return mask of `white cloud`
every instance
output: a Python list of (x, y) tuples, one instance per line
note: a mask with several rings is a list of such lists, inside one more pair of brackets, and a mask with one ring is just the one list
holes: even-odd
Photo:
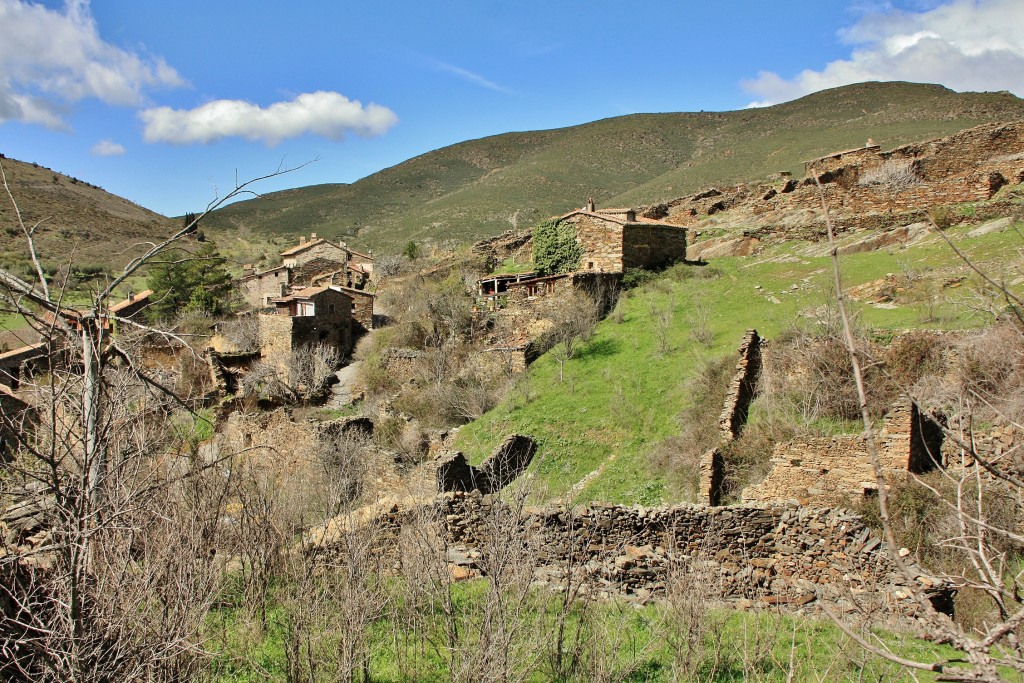
[(851, 57), (829, 63), (821, 70), (805, 70), (789, 80), (773, 72), (761, 71), (756, 78), (742, 83), (742, 88), (760, 98), (750, 106), (762, 106), (796, 98), (812, 92), (857, 82), (898, 80), (939, 83), (956, 90), (990, 91), (1005, 90), (1024, 96), (1024, 3), (1019, 0), (951, 0), (927, 10), (916, 12), (887, 9), (867, 13), (853, 26), (840, 32), (841, 39), (852, 46)]
[(450, 73), (466, 81), (490, 90), (508, 94), (512, 94), (509, 89), (494, 82), (477, 73), (452, 64), (447, 63), (430, 57), (423, 58), (429, 63), (431, 67), (437, 70)]
[(159, 57), (143, 56), (122, 49), (102, 40), (86, 0), (67, 0), (63, 10), (55, 10), (18, 0), (0, 0), (0, 122), (15, 120), (57, 128), (66, 127), (62, 116), (65, 105), (90, 97), (112, 105), (136, 105), (141, 101), (144, 88), (165, 86), (176, 87), (185, 84), (179, 74)]
[(364, 137), (382, 135), (397, 123), (398, 118), (390, 109), (373, 103), (363, 106), (359, 101), (351, 100), (336, 92), (319, 91), (299, 95), (292, 101), (274, 103), (265, 108), (242, 100), (215, 100), (190, 110), (177, 110), (166, 107), (153, 108), (139, 112), (144, 124), (144, 139), (149, 142), (165, 142), (177, 144), (208, 143), (228, 137), (239, 137), (274, 145), (285, 139), (309, 133), (337, 140), (349, 131)]
[(124, 146), (110, 140), (101, 140), (92, 147), (90, 151), (94, 156), (120, 156), (125, 154), (126, 150)]

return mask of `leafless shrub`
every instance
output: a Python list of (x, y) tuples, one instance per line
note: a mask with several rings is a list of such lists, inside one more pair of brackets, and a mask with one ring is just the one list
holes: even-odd
[(254, 352), (260, 349), (259, 320), (257, 315), (246, 315), (233, 318), (219, 324), (218, 331), (237, 352)]
[(695, 557), (683, 557), (678, 550), (673, 549), (666, 579), (665, 606), (663, 614), (666, 636), (673, 657), (671, 679), (677, 681), (688, 681), (696, 679), (701, 668), (708, 668), (713, 672), (719, 668), (723, 657), (724, 641), (724, 619), (711, 611), (711, 600), (714, 594), (717, 570), (713, 562)]
[(691, 337), (698, 343), (706, 347), (710, 347), (714, 341), (714, 333), (710, 325), (710, 306), (705, 299), (701, 298), (694, 302), (692, 311), (689, 322), (691, 329)]
[(921, 179), (917, 173), (916, 162), (911, 159), (890, 158), (878, 166), (863, 171), (858, 178), (858, 185), (876, 187), (891, 192), (897, 192), (908, 189), (921, 183)]
[[(835, 330), (829, 317), (816, 327), (797, 325), (784, 330), (772, 343), (765, 354), (762, 376), (766, 401), (780, 408), (787, 406), (793, 411), (792, 419), (806, 430), (812, 430), (815, 423), (822, 420), (835, 421), (856, 420), (860, 409), (856, 386), (851, 375), (851, 364), (841, 336)], [(870, 385), (869, 410), (876, 417), (883, 415), (890, 406), (894, 395), (892, 385), (886, 381), (879, 367), (867, 369), (873, 381)], [(861, 349), (871, 349), (871, 343), (864, 331), (859, 329), (857, 341)]]
[(392, 254), (377, 255), (374, 260), (374, 274), (382, 279), (396, 276), (400, 273), (404, 262), (403, 256)]
[(294, 349), (287, 361), (288, 383), (297, 393), (307, 396), (314, 397), (320, 395), (328, 386), (341, 361), (339, 349), (332, 346), (319, 343)]
[[(21, 536), (0, 558), (0, 675), (7, 680), (99, 682), (117, 680), (182, 681), (193, 679), (207, 655), (199, 636), (221, 584), (223, 567), (216, 554), (222, 543), (222, 516), (230, 490), (232, 473), (224, 458), (208, 456), (197, 447), (199, 437), (167, 419), (173, 408), (181, 408), (183, 399), (149, 373), (102, 321), (109, 314), (110, 295), (149, 262), (192, 231), (207, 212), (133, 261), (84, 304), (77, 328), (66, 321), (65, 292), (52, 291), (34, 242), (35, 226), (25, 226), (1, 165), (0, 178), (12, 205), (34, 273), (32, 283), (0, 268), (0, 299), (46, 339), (52, 349), (46, 382), (24, 387), (33, 394), (36, 420), (33, 429), (19, 433), (18, 451), (0, 479), (0, 501), (15, 493), (37, 514)], [(117, 318), (118, 328), (144, 330), (186, 346), (180, 336), (146, 327), (137, 321)], [(246, 191), (250, 180), (210, 204), (208, 211)], [(5, 410), (0, 415), (7, 429), (18, 425)], [(194, 321), (196, 331), (208, 331), (208, 321)]]
[(598, 301), (588, 294), (575, 289), (570, 295), (563, 298), (550, 308), (548, 316), (551, 326), (540, 344), (541, 348), (549, 348), (559, 365), (559, 380), (564, 381), (563, 373), (565, 364), (574, 357), (580, 344), (589, 340), (592, 336), (600, 316), (600, 309)]

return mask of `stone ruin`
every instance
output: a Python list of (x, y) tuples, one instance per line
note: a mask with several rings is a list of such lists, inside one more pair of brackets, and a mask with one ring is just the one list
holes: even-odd
[[(709, 600), (741, 607), (775, 607), (791, 611), (815, 611), (819, 606), (846, 613), (878, 612), (891, 621), (918, 616), (925, 605), (951, 615), (955, 588), (906, 561), (902, 570), (879, 539), (857, 515), (842, 510), (785, 505), (718, 507), (683, 505), (653, 508), (595, 503), (586, 506), (522, 507), (512, 498), (473, 490), (448, 492), (412, 508), (394, 503), (388, 510), (377, 507), (372, 518), (356, 513), (361, 529), (372, 528), (384, 566), (399, 571), (403, 561), (402, 528), (415, 523), (437, 524), (453, 579), (486, 575), (486, 556), (498, 544), (507, 544), (513, 537), (524, 554), (522, 561), (533, 564), (535, 586), (563, 589), (569, 578), (583, 584), (582, 594), (590, 598), (621, 598), (643, 602), (663, 596), (670, 581), (681, 580), (699, 587)], [(348, 521), (310, 531), (313, 552), (328, 552), (340, 533), (353, 528)]]
[[(875, 495), (879, 486), (876, 475), (863, 435), (838, 435), (830, 437), (807, 437), (775, 445), (771, 457), (771, 470), (762, 482), (745, 488), (741, 494), (742, 501), (751, 503), (790, 500), (803, 504), (848, 504)], [(942, 461), (943, 430), (930, 418), (922, 414), (916, 404), (907, 401), (896, 405), (890, 411), (883, 427), (876, 436), (876, 448), (887, 486), (906, 478), (908, 474), (919, 474), (932, 470)]]
[[(795, 502), (806, 505), (840, 505), (855, 504), (877, 493), (877, 479), (863, 436), (858, 434), (823, 437), (803, 437), (775, 445), (770, 458), (771, 469), (762, 481), (742, 489), (741, 498), (745, 503)], [(875, 441), (887, 486), (904, 479), (910, 474), (920, 474), (931, 470), (943, 461), (943, 434), (937, 417), (922, 414), (917, 405), (908, 400), (892, 406)], [(751, 403), (756, 396), (762, 364), (762, 340), (754, 329), (747, 331), (740, 346), (736, 372), (728, 389), (719, 422), (722, 445), (741, 435)], [(701, 501), (718, 506), (727, 466), (720, 445), (706, 452), (700, 460), (699, 496)]]
[[(762, 367), (761, 338), (755, 329), (750, 329), (745, 333), (739, 349), (739, 358), (733, 378), (727, 391), (719, 421), (719, 428), (722, 444), (731, 441), (739, 436), (746, 422), (750, 406), (757, 393), (757, 387)], [(711, 505), (719, 505), (721, 496), (721, 491), (725, 475), (725, 463), (720, 446), (708, 450), (701, 458), (698, 494), (701, 500)]]
[(538, 449), (536, 443), (528, 436), (514, 434), (507, 437), (478, 468), (470, 464), (461, 452), (452, 452), (439, 463), (436, 476), (438, 492), (457, 492), (476, 491), (485, 494), (500, 491), (522, 473), (529, 465)]

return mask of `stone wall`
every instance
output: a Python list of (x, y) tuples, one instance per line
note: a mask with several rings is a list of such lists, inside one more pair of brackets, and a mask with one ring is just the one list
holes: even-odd
[(627, 224), (624, 229), (623, 258), (624, 268), (635, 268), (658, 269), (686, 259), (687, 238), (686, 229), (677, 227), (636, 224)]
[(284, 315), (260, 313), (258, 319), (260, 352), (262, 357), (276, 363), (284, 363), (291, 353), (292, 349), (292, 331), (294, 318)]
[[(1024, 121), (1005, 124), (989, 124), (966, 130), (944, 138), (905, 146), (883, 153), (876, 147), (867, 147), (827, 156), (808, 164), (817, 174), (838, 228), (887, 228), (894, 215), (905, 214), (908, 222), (922, 219), (922, 210), (933, 206), (989, 200), (1005, 183), (1024, 182)], [(800, 210), (820, 211), (821, 204), (814, 178), (810, 175), (800, 181), (789, 179), (751, 189), (744, 185), (711, 189), (672, 201), (660, 208), (659, 213), (667, 212), (669, 222), (682, 226), (691, 225), (706, 216), (741, 206), (752, 213), (765, 226), (770, 226), (774, 216), (784, 217)], [(876, 185), (861, 185), (858, 180), (865, 171), (879, 166), (892, 158), (912, 161), (921, 183), (894, 192)], [(823, 220), (818, 220), (809, 233), (806, 228), (798, 228), (796, 236), (814, 238), (824, 235)]]
[(500, 235), (479, 241), (473, 245), (472, 252), (477, 255), (485, 257), (485, 266), (489, 271), (508, 258), (512, 258), (522, 263), (529, 263), (532, 259), (532, 230), (517, 231), (511, 230)]
[(622, 272), (624, 267), (623, 262), (623, 233), (624, 227), (622, 223), (591, 214), (578, 213), (563, 220), (575, 227), (578, 240), (583, 250), (580, 266), (580, 270), (588, 270), (608, 272)]
[(529, 437), (521, 435), (509, 435), (479, 467), (471, 466), (460, 451), (452, 453), (439, 463), (436, 475), (437, 488), (440, 493), (455, 491), (464, 492), (474, 490), (484, 493), (491, 493), (501, 490), (522, 473), (529, 465), (537, 449), (536, 443)]
[(374, 295), (366, 291), (345, 287), (341, 291), (351, 298), (352, 302), (351, 315), (351, 321), (353, 333), (356, 337), (360, 336), (373, 328)]
[[(876, 536), (857, 515), (841, 510), (790, 506), (738, 507), (679, 506), (650, 508), (600, 504), (574, 508), (562, 506), (518, 512), (499, 497), (457, 492), (440, 495), (432, 504), (418, 510), (392, 508), (374, 521), (382, 536), (381, 551), (393, 553), (394, 565), (399, 564), (397, 536), (403, 525), (430, 510), (455, 554), (468, 559), (517, 534), (526, 541), (523, 562), (534, 562), (536, 583), (557, 588), (571, 571), (584, 582), (585, 594), (595, 597), (625, 597), (645, 601), (663, 594), (668, 577), (687, 573), (708, 599), (812, 610), (817, 604), (852, 611), (856, 605), (881, 610), (891, 617), (911, 616), (919, 611), (910, 591), (926, 596), (939, 611), (952, 611), (953, 588), (911, 565), (912, 584), (908, 584)], [(311, 530), (311, 538), (330, 541), (332, 527)], [(471, 559), (463, 561), (473, 573), (482, 571)], [(508, 524), (518, 524), (517, 532), (510, 531)], [(491, 536), (501, 528), (502, 539)]]
[(257, 308), (263, 308), (268, 306), (268, 299), (284, 296), (287, 288), (291, 281), (291, 274), (289, 269), (282, 267), (245, 277), (239, 283), (239, 288), (245, 301), (251, 306)]
[[(775, 445), (771, 458), (771, 470), (761, 483), (744, 488), (741, 497), (744, 502), (768, 502), (793, 500), (806, 505), (851, 504), (877, 492), (877, 479), (862, 435), (839, 435), (830, 437), (807, 437)], [(898, 405), (891, 410), (884, 427), (876, 436), (877, 453), (888, 485), (906, 478), (908, 473), (920, 473), (933, 469), (942, 456), (942, 433), (929, 421), (921, 417), (914, 405)]]
[(727, 393), (719, 423), (720, 430), (723, 440), (730, 441), (738, 437), (747, 419), (748, 410), (755, 395), (762, 365), (761, 350), (761, 339), (756, 330), (750, 329), (745, 333), (739, 349), (740, 358), (737, 363), (736, 371)]

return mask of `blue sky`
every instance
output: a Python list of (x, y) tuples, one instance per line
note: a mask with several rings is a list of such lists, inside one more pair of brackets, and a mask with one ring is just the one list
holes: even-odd
[(556, 128), (629, 113), (735, 109), (784, 101), (819, 89), (866, 80), (906, 80), (941, 83), (957, 90), (1008, 90), (1024, 96), (1024, 3), (1020, 0), (912, 0), (888, 2), (822, 0), (773, 3), (749, 1), (522, 1), (316, 2), (111, 0), (31, 2), (0, 0), (0, 153), (81, 178), (168, 216), (199, 210), (236, 181), (316, 159), (300, 171), (259, 186), (263, 191), (328, 182), (351, 182), (416, 155), (464, 140), (511, 131)]

